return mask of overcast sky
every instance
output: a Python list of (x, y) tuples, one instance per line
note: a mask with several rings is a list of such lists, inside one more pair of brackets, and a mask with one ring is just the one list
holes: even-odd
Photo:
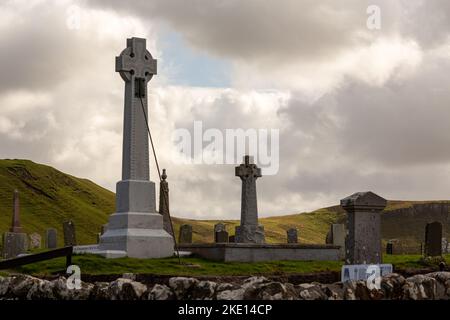
[[(210, 1), (136, 0), (70, 0), (60, 1), (0, 0), (0, 157), (29, 159), (93, 181), (112, 190), (120, 179), (123, 105), (123, 81), (115, 71), (115, 58), (125, 47), (127, 37), (146, 37), (148, 49), (158, 61), (158, 74), (149, 83), (149, 115), (161, 165), (168, 170), (172, 214), (192, 218), (240, 218), (240, 180), (234, 176), (234, 165), (180, 164), (171, 157), (175, 146), (171, 136), (176, 128), (192, 129), (194, 121), (202, 121), (204, 128), (229, 129), (241, 128), (278, 129), (280, 133), (280, 166), (278, 174), (260, 178), (257, 183), (260, 216), (303, 212), (338, 203), (340, 199), (354, 192), (371, 190), (386, 198), (416, 200), (447, 199), (450, 191), (450, 2), (446, 0), (398, 0), (370, 1), (358, 0)], [(381, 29), (368, 29), (366, 8), (376, 4), (381, 10)], [(158, 179), (152, 163), (152, 181)]]

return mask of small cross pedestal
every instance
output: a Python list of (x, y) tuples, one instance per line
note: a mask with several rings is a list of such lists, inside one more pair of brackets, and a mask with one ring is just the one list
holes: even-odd
[(241, 179), (242, 183), (241, 208), (241, 222), (240, 226), (236, 227), (236, 235), (235, 242), (244, 243), (265, 243), (264, 227), (258, 224), (257, 194), (256, 189), (256, 179), (262, 176), (260, 168), (253, 164), (253, 159), (248, 155), (244, 157), (244, 163), (235, 168), (235, 175)]
[(117, 183), (116, 190), (116, 212), (110, 216), (107, 230), (100, 238), (99, 251), (109, 251), (126, 252), (126, 256), (140, 258), (156, 258), (172, 256), (174, 252), (174, 245), (173, 238), (163, 229), (163, 216), (156, 212), (155, 184), (150, 181), (149, 162), (149, 145), (146, 118), (148, 119), (147, 98), (147, 83), (157, 72), (157, 62), (146, 48), (146, 40), (139, 38), (127, 39), (127, 46), (116, 59), (116, 69), (125, 83), (124, 108), (122, 171), (122, 180)]

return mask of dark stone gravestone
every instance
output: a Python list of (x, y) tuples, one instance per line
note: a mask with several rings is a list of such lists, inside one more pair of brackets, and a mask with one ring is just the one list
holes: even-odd
[(26, 233), (5, 232), (3, 236), (3, 259), (9, 259), (17, 257), (20, 254), (26, 253), (28, 249), (28, 237)]
[(287, 235), (287, 243), (293, 243), (291, 244), (298, 243), (298, 230), (295, 228), (291, 228), (286, 231)]
[(74, 222), (70, 220), (63, 223), (64, 244), (64, 246), (76, 246), (77, 244), (76, 240), (75, 227)]
[(229, 243), (235, 243), (235, 235), (231, 235), (230, 237), (229, 235)]
[(46, 248), (51, 249), (53, 249), (57, 248), (57, 230), (53, 228), (50, 228), (46, 230)]
[(393, 244), (392, 242), (388, 242), (386, 245), (386, 254), (391, 255), (393, 254)]
[(187, 224), (185, 224), (180, 226), (179, 237), (179, 243), (182, 244), (187, 244), (192, 243), (192, 226)]
[(219, 232), (215, 232), (215, 242), (218, 243), (227, 243), (229, 240), (228, 232), (226, 231), (217, 231)]
[(425, 239), (425, 256), (429, 256), (433, 257), (442, 255), (442, 224), (439, 222), (434, 222), (426, 224)]

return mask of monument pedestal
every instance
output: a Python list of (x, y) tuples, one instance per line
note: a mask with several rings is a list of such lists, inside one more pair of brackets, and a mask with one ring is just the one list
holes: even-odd
[(254, 226), (250, 225), (243, 225), (239, 226), (235, 226), (235, 242), (240, 243), (252, 243), (261, 244), (265, 243), (265, 239), (264, 228), (262, 225), (258, 225)]
[(113, 251), (125, 251), (128, 257), (141, 258), (157, 258), (173, 256), (174, 244), (172, 236), (163, 229), (163, 216), (156, 212), (155, 203), (155, 185), (152, 181), (130, 180), (118, 181), (116, 188), (116, 204), (117, 212), (110, 216), (108, 226), (106, 231), (100, 238), (98, 250), (102, 252)]

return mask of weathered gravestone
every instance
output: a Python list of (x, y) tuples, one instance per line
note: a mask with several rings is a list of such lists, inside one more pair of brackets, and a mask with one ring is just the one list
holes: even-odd
[(33, 233), (29, 235), (29, 248), (32, 249), (40, 249), (41, 247), (42, 238), (40, 234), (36, 233)]
[(341, 200), (341, 205), (347, 213), (347, 219), (348, 235), (346, 238), (346, 263), (351, 264), (382, 264), (381, 239), (381, 219), (380, 215), (382, 210), (386, 207), (387, 201), (381, 197), (372, 192), (359, 192)]
[(57, 230), (53, 228), (50, 228), (46, 230), (46, 248), (51, 249), (53, 249), (57, 248)]
[(235, 235), (230, 235), (229, 237), (229, 241), (227, 242), (231, 243), (235, 243)]
[(241, 215), (240, 226), (236, 227), (235, 234), (235, 241), (238, 243), (265, 243), (264, 227), (258, 224), (257, 194), (256, 189), (256, 179), (262, 176), (261, 173), (261, 169), (254, 164), (252, 157), (246, 155), (244, 158), (244, 163), (235, 168), (235, 176), (237, 176), (241, 179), (242, 183), (241, 208)]
[(229, 240), (229, 236), (227, 231), (220, 231), (215, 233), (215, 242), (218, 243), (227, 243)]
[(192, 226), (187, 224), (185, 224), (180, 226), (179, 237), (179, 243), (182, 244), (187, 244), (192, 243)]
[(160, 191), (159, 208), (159, 212), (163, 217), (163, 222), (164, 230), (172, 236), (173, 236), (169, 213), (170, 215), (169, 206), (169, 188), (167, 180), (166, 182), (167, 176), (166, 169), (163, 169), (162, 175), (161, 177), (162, 179), (160, 183)]
[(108, 227), (105, 233), (101, 236), (98, 251), (108, 257), (119, 254), (137, 258), (159, 258), (172, 256), (174, 252), (174, 244), (173, 237), (164, 230), (163, 216), (156, 211), (156, 202), (155, 183), (150, 180), (149, 155), (149, 141), (147, 128), (148, 118), (148, 95), (147, 84), (157, 72), (157, 62), (146, 48), (146, 39), (133, 37), (127, 40), (127, 46), (116, 59), (116, 70), (125, 82), (123, 146), (122, 159), (122, 180), (116, 184), (116, 212), (109, 217)]
[(345, 225), (343, 224), (332, 224), (330, 227), (330, 231), (328, 232), (326, 242), (327, 244), (331, 244), (336, 246), (340, 246), (340, 258), (344, 260), (346, 250), (345, 249), (345, 244), (346, 234)]
[(439, 222), (434, 222), (426, 224), (425, 239), (425, 256), (429, 256), (433, 257), (442, 255), (442, 224)]
[(286, 231), (287, 235), (287, 243), (298, 243), (298, 230), (295, 228), (291, 228)]
[(226, 230), (226, 225), (223, 223), (219, 223), (214, 226), (214, 239), (216, 243), (227, 243), (229, 240), (229, 236), (227, 231)]
[(28, 249), (28, 238), (26, 233), (5, 232), (3, 236), (3, 259), (9, 259), (14, 258), (20, 254), (26, 253)]
[(77, 242), (76, 241), (75, 224), (70, 220), (63, 223), (64, 247), (65, 246), (76, 246)]
[(10, 228), (10, 232), (15, 233), (22, 233), (22, 229), (20, 221), (20, 207), (19, 194), (18, 190), (14, 190), (13, 203), (13, 210), (12, 223)]

